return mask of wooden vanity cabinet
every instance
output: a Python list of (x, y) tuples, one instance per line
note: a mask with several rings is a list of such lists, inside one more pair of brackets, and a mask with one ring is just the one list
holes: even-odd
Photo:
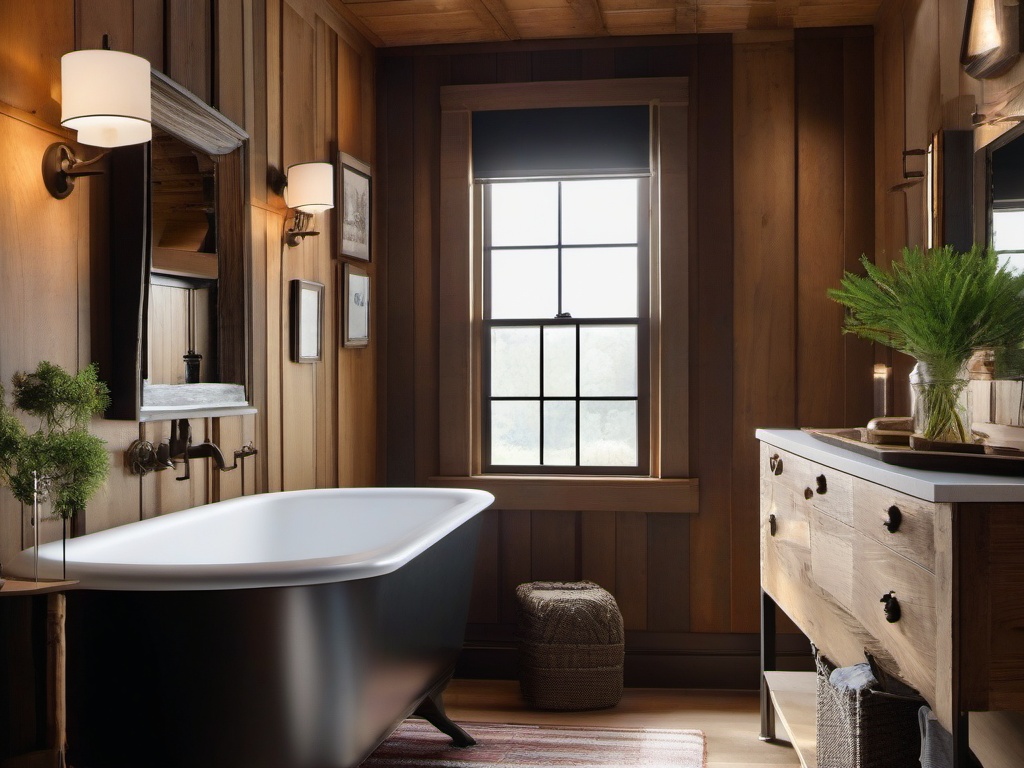
[[(788, 727), (786, 704), (801, 692), (813, 696), (813, 682), (774, 672), (774, 606), (781, 608), (821, 651), (839, 665), (858, 663), (871, 653), (883, 667), (917, 689), (954, 737), (957, 767), (968, 766), (967, 712), (991, 710), (1024, 710), (1024, 479), (902, 469), (825, 443), (797, 430), (761, 430), (760, 540), (762, 605), (762, 739), (773, 739), (776, 710)], [(804, 724), (798, 749), (813, 750)], [(810, 715), (813, 736), (813, 700), (797, 705)]]

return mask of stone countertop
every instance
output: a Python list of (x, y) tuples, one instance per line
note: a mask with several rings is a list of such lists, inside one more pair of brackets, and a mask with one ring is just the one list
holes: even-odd
[(756, 436), (759, 440), (809, 460), (930, 502), (1024, 502), (1024, 476), (1019, 477), (911, 469), (889, 464), (822, 441), (803, 431), (796, 429), (757, 429)]

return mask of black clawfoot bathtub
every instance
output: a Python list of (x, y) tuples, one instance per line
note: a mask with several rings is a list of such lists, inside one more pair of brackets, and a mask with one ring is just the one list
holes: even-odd
[[(463, 640), (481, 512), (494, 498), (484, 492), (422, 489), (346, 489), (269, 494), (214, 504), (68, 541), (68, 578), (81, 578), (83, 588), (68, 595), (68, 709), (70, 762), (78, 768), (349, 768), (357, 765), (406, 717), (416, 711), (464, 745), (473, 740), (445, 717), (439, 697), (450, 676)], [(60, 542), (40, 548), (40, 566), (60, 568)], [(31, 573), (32, 551), (27, 550), (12, 570), (23, 576)]]

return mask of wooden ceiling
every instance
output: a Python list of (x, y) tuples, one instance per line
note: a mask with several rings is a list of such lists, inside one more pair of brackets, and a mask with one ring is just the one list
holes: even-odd
[(380, 47), (472, 42), (689, 33), (707, 33), (873, 24), (881, 0), (336, 0), (371, 42)]

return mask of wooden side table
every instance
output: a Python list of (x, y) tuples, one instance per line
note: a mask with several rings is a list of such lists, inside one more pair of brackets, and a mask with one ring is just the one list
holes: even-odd
[(78, 581), (26, 581), (7, 578), (0, 588), (0, 598), (33, 597), (45, 595), (47, 599), (46, 639), (47, 651), (47, 736), (48, 748), (6, 759), (0, 763), (0, 768), (66, 768), (66, 734), (65, 664), (66, 656), (65, 633), (66, 601), (64, 591), (76, 585)]

